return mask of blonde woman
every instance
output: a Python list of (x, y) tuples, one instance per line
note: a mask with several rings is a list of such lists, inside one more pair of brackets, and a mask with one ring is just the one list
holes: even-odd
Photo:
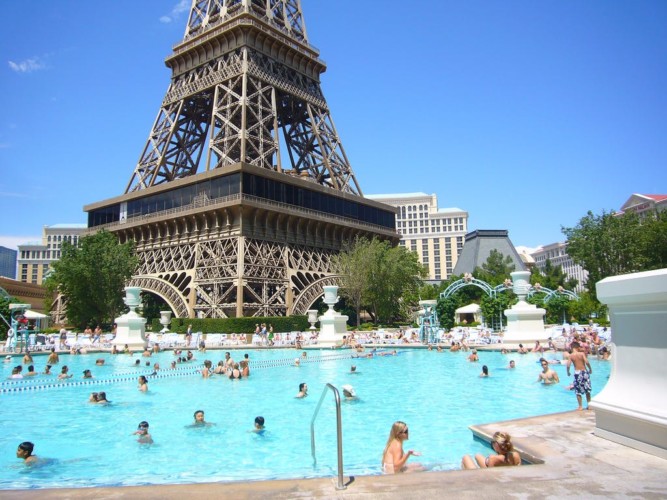
[(403, 449), (403, 442), (409, 439), (409, 430), (408, 425), (401, 421), (397, 421), (392, 426), (386, 446), (383, 453), (382, 462), (382, 469), (385, 474), (391, 474), (401, 472), (405, 472), (409, 469), (416, 470), (421, 468), (420, 464), (412, 464), (409, 468), (406, 464), (411, 455), (417, 456), (421, 453), (409, 449), (406, 454)]
[(504, 432), (495, 432), (491, 444), (492, 448), (496, 454), (493, 454), (486, 457), (480, 454), (475, 454), (475, 461), (468, 455), (464, 456), (462, 460), (462, 468), (467, 469), (484, 468), (504, 466), (516, 466), (521, 465), (521, 459), (519, 453), (515, 451), (509, 434)]

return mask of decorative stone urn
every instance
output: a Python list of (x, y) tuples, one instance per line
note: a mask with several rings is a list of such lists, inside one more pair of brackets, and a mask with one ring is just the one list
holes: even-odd
[(333, 285), (324, 287), (324, 295), (323, 299), (329, 308), (323, 315), (319, 317), (320, 325), (320, 332), (318, 338), (318, 346), (329, 347), (334, 347), (343, 343), (343, 337), (347, 332), (347, 328), (346, 324), (348, 316), (342, 315), (336, 312), (332, 307), (337, 303), (339, 299), (337, 294), (338, 286)]
[(526, 297), (531, 287), (529, 281), (530, 275), (530, 271), (517, 271), (511, 273), (513, 291), (518, 297), (519, 301), (509, 309), (503, 312), (507, 318), (507, 329), (503, 337), (503, 343), (515, 343), (535, 341), (538, 340), (542, 341), (548, 338), (549, 332), (545, 330), (543, 320), (546, 310), (535, 305), (526, 302)]
[(159, 332), (164, 334), (169, 332), (169, 328), (168, 327), (170, 323), (171, 319), (172, 311), (168, 310), (170, 311), (160, 311), (160, 323), (163, 327), (163, 329)]
[(147, 341), (145, 335), (145, 326), (146, 320), (134, 310), (141, 305), (141, 288), (137, 287), (125, 287), (125, 294), (124, 303), (130, 308), (128, 312), (115, 319), (117, 327), (116, 337), (112, 342), (114, 345), (123, 347), (127, 344), (130, 349), (143, 350), (147, 345)]
[(308, 321), (311, 325), (309, 329), (312, 330), (316, 330), (315, 323), (316, 323), (318, 319), (317, 315), (318, 311), (319, 310), (313, 309), (307, 311), (307, 317)]

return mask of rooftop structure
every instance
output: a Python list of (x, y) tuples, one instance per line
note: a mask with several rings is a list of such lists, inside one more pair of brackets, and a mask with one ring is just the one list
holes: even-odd
[(621, 212), (632, 212), (636, 213), (641, 217), (645, 217), (646, 214), (663, 211), (667, 209), (667, 195), (651, 194), (644, 194), (634, 193), (620, 208)]
[(492, 250), (496, 250), (505, 256), (510, 256), (515, 267), (515, 271), (525, 271), (526, 269), (524, 262), (512, 243), (509, 238), (507, 230), (476, 230), (465, 235), (465, 242), (457, 263), (455, 268), (453, 274), (460, 275), (467, 273), (472, 273), (476, 267), (481, 267), (488, 259)]

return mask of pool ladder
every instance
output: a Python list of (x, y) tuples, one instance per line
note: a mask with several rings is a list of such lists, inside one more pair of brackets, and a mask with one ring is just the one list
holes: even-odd
[(337, 433), (337, 446), (338, 468), (338, 474), (336, 488), (338, 490), (343, 490), (347, 488), (347, 485), (354, 481), (354, 477), (350, 477), (350, 481), (346, 484), (343, 479), (343, 449), (342, 432), (341, 401), (338, 389), (328, 382), (323, 391), (312, 418), (311, 423), (311, 450), (314, 466), (316, 462), (315, 431), (314, 424), (328, 390), (330, 389), (334, 395), (336, 407)]

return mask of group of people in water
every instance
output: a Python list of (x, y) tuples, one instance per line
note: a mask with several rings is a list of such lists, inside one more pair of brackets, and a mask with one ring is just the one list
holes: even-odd
[[(536, 382), (548, 385), (560, 383), (558, 373), (552, 369), (551, 364), (561, 363), (566, 365), (568, 377), (572, 366), (574, 369), (574, 382), (571, 387), (577, 398), (579, 409), (583, 409), (583, 397), (589, 404), (591, 395), (590, 375), (593, 371), (587, 356), (594, 352), (601, 359), (608, 359), (611, 353), (598, 336), (594, 333), (581, 335), (576, 333), (569, 338), (563, 353), (563, 360), (549, 360), (544, 357), (539, 358), (541, 370), (538, 374)], [(420, 456), (419, 452), (411, 449), (404, 451), (404, 444), (409, 438), (409, 428), (405, 422), (397, 421), (392, 425), (382, 457), (382, 469), (386, 474), (422, 470), (421, 464), (408, 462), (410, 458)], [(491, 439), (492, 454), (485, 456), (479, 454), (462, 456), (461, 467), (466, 469), (521, 465), (521, 457), (514, 448), (510, 435), (505, 432), (496, 432)], [(212, 360), (205, 360), (200, 371), (202, 377), (222, 376), (233, 380), (247, 378), (250, 374), (249, 357), (247, 353), (240, 362), (235, 362), (228, 350), (214, 368)], [(355, 358), (398, 355), (397, 351), (383, 351), (375, 349), (367, 352), (352, 335), (348, 340), (347, 345), (356, 349)], [(33, 454), (34, 444), (27, 441), (19, 444), (16, 455), (28, 465), (35, 463), (38, 458)], [(153, 439), (149, 431), (149, 423), (142, 420), (133, 434), (141, 444), (152, 444)], [(531, 350), (519, 344), (518, 354), (536, 353), (542, 355), (549, 349), (557, 350), (550, 338), (545, 348), (538, 340)], [(12, 379), (38, 375), (31, 363), (23, 374), (23, 367), (19, 365), (12, 370)], [(176, 364), (196, 361), (190, 350), (185, 355), (179, 350), (173, 350), (177, 360), (172, 362), (171, 368), (176, 368)], [(89, 399), (90, 403), (105, 405), (110, 403), (105, 392), (92, 392)], [(202, 409), (194, 413), (194, 427), (216, 425), (206, 421)], [(49, 375), (52, 366), (61, 360), (53, 348), (48, 358), (44, 374)], [(253, 432), (263, 433), (265, 429), (264, 417), (255, 417)], [(341, 387), (345, 399), (357, 398), (354, 388), (349, 384)], [(138, 390), (144, 392), (148, 391), (148, 377), (141, 374), (138, 379)], [(308, 386), (306, 382), (301, 382), (296, 397), (300, 399), (308, 396)], [(470, 350), (464, 342), (453, 342), (449, 351)], [(473, 348), (468, 357), (469, 362), (480, 362), (478, 351)], [(68, 367), (63, 365), (58, 379), (71, 378)], [(156, 345), (152, 350), (146, 349), (141, 356), (148, 357), (160, 350)], [(480, 377), (490, 377), (488, 366), (483, 365)], [(26, 353), (23, 360), (24, 364), (33, 362), (31, 353)], [(83, 371), (83, 378), (92, 378), (90, 368)], [(508, 370), (517, 367), (513, 359), (509, 361)], [(153, 375), (160, 369), (157, 363), (153, 367)], [(125, 345), (124, 353), (132, 355), (131, 350)], [(104, 359), (98, 359), (96, 365), (104, 364)], [(7, 356), (4, 362), (11, 362), (13, 357)], [(299, 367), (300, 361), (297, 357), (294, 365)], [(442, 351), (442, 346), (435, 346), (437, 350)], [(121, 353), (114, 347), (114, 354)], [(510, 354), (504, 348), (502, 354)], [(350, 372), (357, 371), (354, 365)], [(137, 366), (142, 364), (137, 360)], [(429, 346), (430, 351), (434, 346)]]

